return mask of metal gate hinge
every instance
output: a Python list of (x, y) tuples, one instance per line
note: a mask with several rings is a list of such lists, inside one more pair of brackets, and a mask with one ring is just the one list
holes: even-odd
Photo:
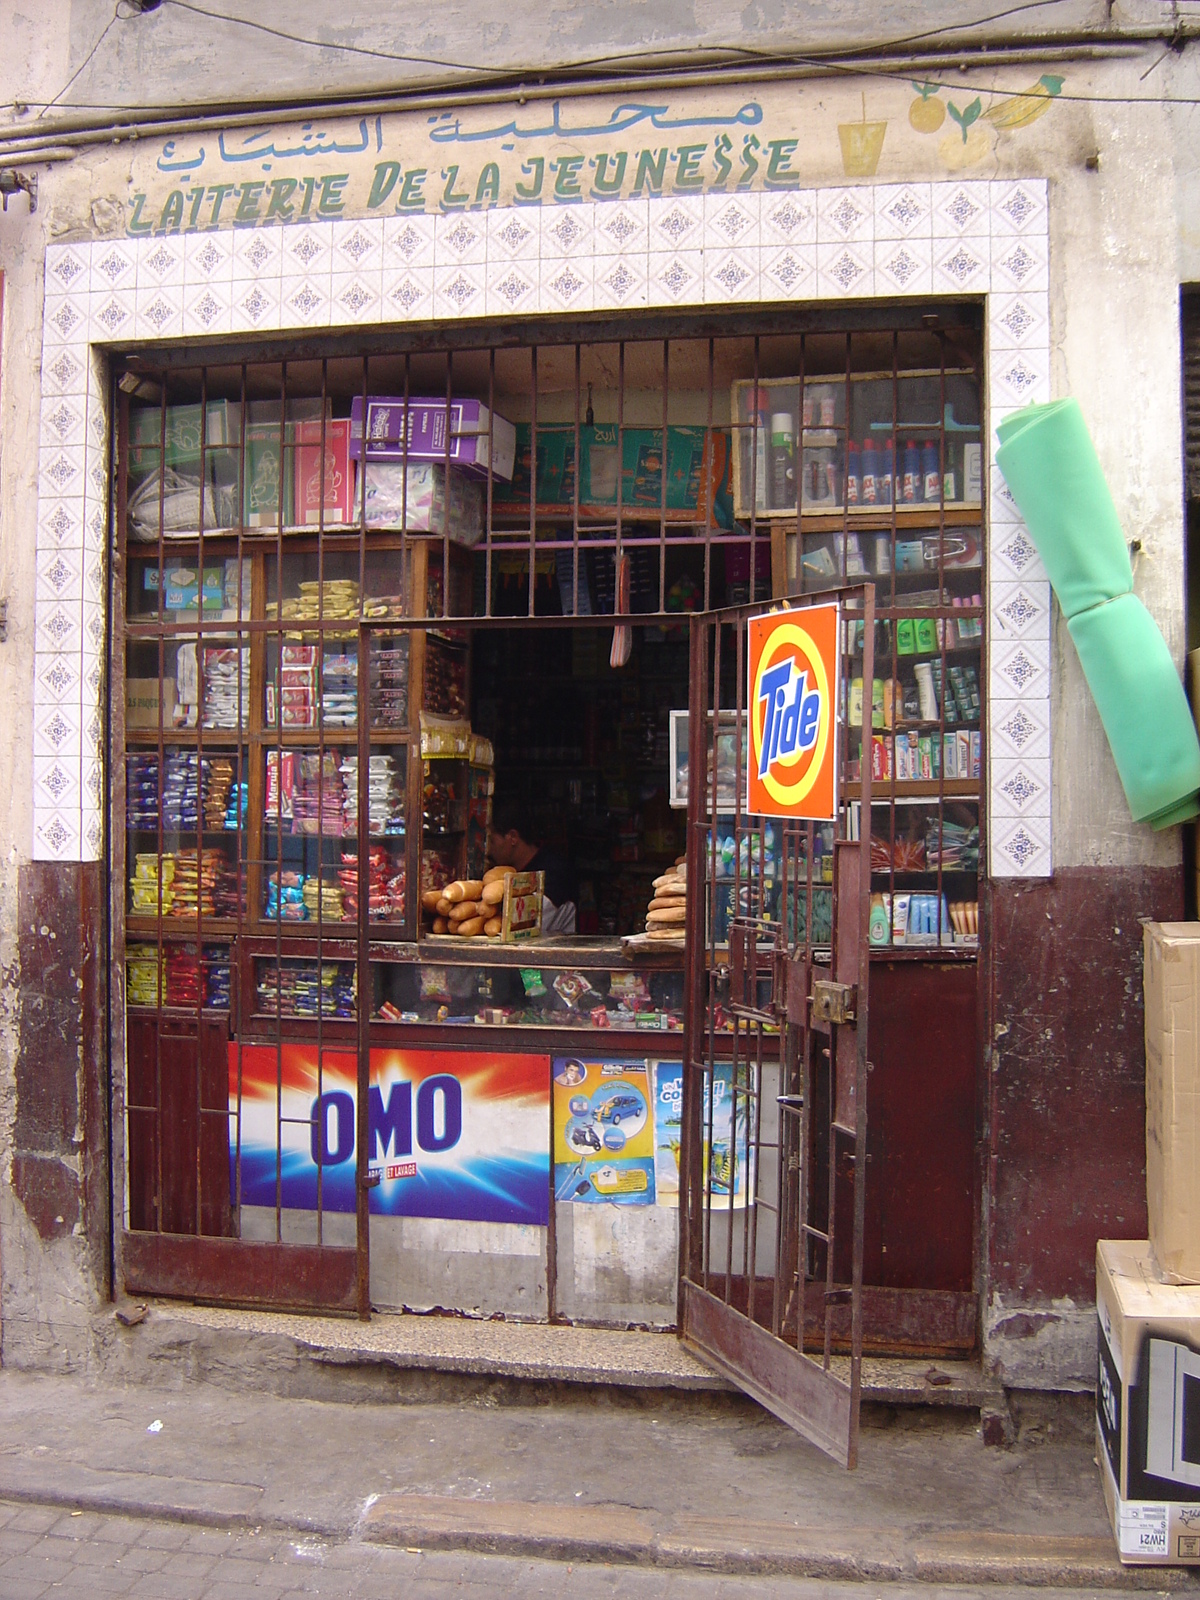
[(382, 1181), (382, 1172), (375, 1172), (369, 1173), (361, 1180), (362, 1187), (369, 1190), (379, 1187)]
[(811, 1004), (814, 1017), (830, 1024), (846, 1024), (855, 1022), (857, 1007), (857, 986), (832, 981), (818, 980), (813, 985)]

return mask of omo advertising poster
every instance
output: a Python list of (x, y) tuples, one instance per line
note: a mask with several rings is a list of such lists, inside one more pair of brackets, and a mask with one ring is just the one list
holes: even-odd
[[(733, 1208), (744, 1207), (748, 1190), (752, 1188), (752, 1155), (747, 1152), (746, 1098), (742, 1097), (737, 1111), (737, 1134), (734, 1138), (734, 1096), (731, 1064), (717, 1065), (714, 1077), (705, 1073), (704, 1121), (707, 1171), (712, 1170), (712, 1205), (729, 1207), (731, 1190)], [(650, 1064), (653, 1091), (653, 1106), (656, 1194), (659, 1205), (679, 1206), (683, 1067), (680, 1061), (656, 1061)]]
[(553, 1058), (555, 1194), (558, 1200), (585, 1203), (610, 1202), (634, 1207), (655, 1204), (654, 1140), (648, 1063), (644, 1060), (578, 1057)]
[[(368, 1169), (381, 1180), (369, 1195), (371, 1214), (547, 1225), (549, 1206), (549, 1060), (545, 1055), (411, 1050), (370, 1051)], [(241, 1203), (275, 1207), (278, 1135), (282, 1206), (289, 1209), (316, 1209), (320, 1174), (321, 1203), (328, 1210), (353, 1212), (355, 1203), (357, 1097), (355, 1056), (350, 1052), (323, 1051), (320, 1074), (316, 1046), (289, 1043), (282, 1046), (229, 1046), (231, 1159), (236, 1151), (239, 1069), (241, 1092)]]

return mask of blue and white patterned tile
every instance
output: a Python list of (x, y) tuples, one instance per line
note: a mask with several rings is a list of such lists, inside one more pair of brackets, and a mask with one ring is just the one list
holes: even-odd
[(185, 302), (189, 293), (203, 286), (230, 285), (233, 273), (233, 239), (230, 234), (212, 233), (203, 235), (186, 236), (184, 240), (184, 270)]
[(935, 238), (969, 238), (987, 241), (990, 231), (989, 198), (987, 181), (962, 181), (936, 184), (933, 188), (933, 208), (932, 231)]
[(1044, 179), (1022, 179), (1014, 181), (994, 180), (990, 184), (991, 233), (997, 239), (1013, 235), (1045, 234), (1047, 230), (1047, 187)]
[(52, 812), (59, 809), (79, 810), (82, 804), (81, 758), (77, 756), (60, 757), (55, 755), (40, 755), (33, 758), (33, 787), (35, 811)]
[(913, 295), (931, 292), (933, 275), (932, 258), (932, 244), (928, 238), (913, 234), (903, 238), (875, 239), (874, 256), (877, 294)]
[(114, 291), (93, 292), (90, 297), (90, 336), (93, 341), (105, 342), (132, 337), (136, 298), (135, 290), (131, 287)]
[(136, 283), (137, 265), (134, 244), (123, 240), (99, 240), (92, 243), (90, 251), (89, 279), (88, 286), (91, 294), (109, 294), (122, 291), (133, 292)]
[(78, 704), (66, 702), (54, 706), (34, 709), (34, 755), (46, 758), (56, 758), (68, 761), (73, 756), (77, 761), (82, 752), (82, 711)]
[(567, 260), (580, 260), (594, 255), (596, 246), (595, 207), (590, 201), (551, 209), (543, 209), (537, 219), (540, 223), (540, 254), (542, 261), (552, 263)]
[(1002, 826), (993, 828), (991, 835), (991, 876), (998, 878), (1016, 878), (1028, 880), (1050, 877), (1052, 873), (1051, 830), (1049, 818), (1031, 818), (1025, 819), (1004, 819)]
[(276, 330), (280, 327), (281, 317), (280, 282), (278, 278), (264, 277), (260, 279), (234, 280), (232, 286), (231, 317), (232, 330), (236, 332), (256, 332)]
[(662, 253), (686, 255), (704, 248), (705, 238), (703, 197), (678, 195), (668, 198), (653, 198), (649, 204), (649, 247), (651, 254)]
[(1040, 695), (1028, 695), (1022, 698), (998, 699), (989, 704), (989, 769), (1001, 760), (1051, 758), (1049, 701)]
[(991, 584), (989, 595), (992, 637), (998, 643), (1002, 640), (1029, 639), (1048, 640), (1050, 629), (1050, 592), (1048, 584), (1032, 580), (1022, 582)]
[(37, 603), (72, 603), (81, 605), (83, 596), (83, 551), (67, 548), (54, 548), (36, 553), (35, 599)]
[(66, 446), (47, 446), (39, 451), (38, 472), (38, 491), (40, 497), (64, 499), (83, 497), (85, 485), (85, 446), (82, 440), (77, 444)]
[(433, 268), (429, 267), (385, 269), (382, 282), (382, 321), (389, 322), (425, 321), (433, 318)]
[(594, 308), (594, 270), (596, 259), (589, 254), (574, 260), (552, 261), (543, 260), (540, 264), (540, 307), (545, 312), (567, 312), (574, 313), (590, 311)]
[(330, 326), (332, 318), (330, 290), (331, 280), (328, 275), (320, 279), (284, 276), (280, 286), (280, 329)]
[(477, 264), (453, 264), (434, 268), (434, 314), (438, 319), (451, 320), (457, 318), (481, 316), (485, 314), (486, 301), (485, 286), (485, 267), (482, 261)]
[(483, 218), (454, 213), (434, 218), (434, 265), (436, 271), (472, 265), (482, 266), (486, 258), (486, 230)]
[(1046, 582), (1046, 572), (1040, 556), (1023, 521), (992, 523), (989, 541), (989, 578), (991, 583)]
[(988, 337), (990, 352), (993, 357), (1002, 350), (1049, 346), (1049, 330), (1047, 296), (1043, 293), (994, 293), (988, 299)]
[(190, 289), (185, 283), (183, 322), (185, 336), (205, 336), (229, 331), (231, 323), (232, 280), (225, 282), (207, 282)]
[(704, 303), (704, 257), (701, 249), (673, 251), (650, 251), (648, 258), (648, 285), (649, 303), (657, 305), (694, 305)]
[(86, 603), (101, 607), (102, 613), (107, 600), (105, 546), (91, 546), (81, 551), (82, 571), (82, 587), (83, 597)]
[[(104, 483), (94, 489), (90, 483), (83, 504), (82, 535), (82, 550), (106, 552), (108, 547), (108, 509), (107, 474)], [(107, 463), (107, 452), (103, 451), (103, 460)]]
[(82, 857), (81, 817), (78, 809), (48, 809), (34, 806), (34, 860), (72, 862), (95, 857)]
[(102, 707), (104, 703), (107, 685), (107, 678), (104, 655), (85, 654), (81, 659), (81, 686), (80, 701), (82, 705)]
[[(488, 316), (508, 316), (537, 311), (539, 307), (539, 263), (534, 261), (514, 261), (501, 259), (494, 263), (488, 262), (485, 273), (485, 295), (482, 309)], [(554, 264), (561, 270), (566, 264), (560, 256)]]
[(648, 305), (647, 266), (647, 255), (643, 252), (597, 257), (594, 264), (594, 304), (596, 310), (621, 310)]
[(1021, 407), (1050, 400), (1050, 354), (1048, 348), (1029, 347), (1024, 349), (999, 351), (993, 354), (991, 369), (992, 391), (1000, 396), (999, 404), (1015, 404)]
[(993, 456), (988, 472), (988, 496), (990, 533), (992, 540), (1008, 538), (999, 530), (1024, 526), (1024, 521), (1008, 486)]
[(729, 195), (717, 193), (704, 196), (703, 203), (703, 246), (706, 251), (721, 252), (759, 246), (761, 233), (760, 213), (762, 201), (772, 197), (751, 193)]
[(90, 278), (90, 245), (86, 243), (47, 245), (45, 272), (45, 295), (47, 300), (70, 294), (88, 293)]
[(82, 398), (87, 392), (87, 368), (83, 352), (77, 353), (73, 347), (50, 344), (44, 351), (41, 373), (43, 398), (77, 396)]
[(989, 284), (989, 238), (968, 235), (964, 237), (935, 238), (933, 249), (933, 289), (935, 293), (960, 293), (985, 292)]
[(43, 326), (43, 343), (47, 350), (67, 346), (79, 352), (85, 345), (90, 325), (90, 295), (85, 291), (80, 293), (56, 297), (53, 301), (47, 303), (45, 320)]
[(134, 337), (143, 340), (177, 338), (183, 335), (183, 303), (184, 289), (181, 281), (178, 285), (165, 286), (152, 284), (137, 291), (134, 314)]
[(748, 245), (735, 250), (705, 250), (703, 254), (704, 298), (706, 304), (715, 305), (757, 301), (762, 298), (759, 248)]
[[(81, 637), (84, 656), (93, 655), (104, 648), (106, 630), (106, 622), (103, 605), (93, 603), (85, 596), (81, 604)], [(87, 701), (85, 696), (84, 701), (86, 707)], [(96, 737), (101, 737), (97, 732)]]
[(282, 279), (301, 278), (315, 282), (328, 278), (332, 271), (333, 223), (312, 223), (306, 222), (283, 229), (282, 252), (280, 275)]
[[(383, 272), (433, 267), (435, 250), (434, 233), (435, 218), (423, 213), (403, 213), (385, 220), (383, 243)], [(488, 215), (489, 227), (495, 213)]]
[(383, 317), (382, 296), (382, 269), (377, 267), (353, 273), (334, 272), (331, 279), (331, 325), (365, 325), (379, 322)]
[(817, 243), (818, 231), (817, 208), (819, 191), (801, 190), (777, 195), (763, 194), (760, 201), (760, 239), (763, 247), (776, 246), (811, 246)]
[(906, 239), (930, 239), (932, 229), (932, 189), (929, 183), (880, 184), (872, 189), (875, 210), (874, 236), (876, 241)]
[(68, 397), (44, 393), (40, 413), (40, 443), (43, 448), (53, 448), (84, 443), (85, 438), (86, 410), (86, 397), (81, 395)]
[(172, 237), (139, 241), (136, 253), (136, 288), (138, 292), (162, 288), (182, 288), (185, 274), (185, 247), (183, 239)]
[(333, 224), (333, 242), (332, 267), (333, 273), (370, 278), (372, 274), (382, 274), (383, 260), (384, 224), (381, 218), (347, 221), (338, 221)]
[(870, 187), (846, 187), (817, 190), (817, 241), (819, 246), (836, 246), (857, 243), (869, 247), (874, 237), (875, 202)]
[(82, 548), (84, 543), (84, 501), (82, 496), (64, 499), (40, 495), (38, 507), (37, 550), (60, 547)]
[(597, 233), (596, 256), (640, 256), (644, 259), (649, 249), (649, 202), (645, 197), (597, 204), (594, 214), (594, 223)]
[(489, 265), (503, 261), (535, 261), (539, 259), (541, 241), (539, 219), (536, 212), (509, 207), (492, 209), (486, 216), (487, 246), (487, 260)]
[(992, 643), (989, 668), (989, 704), (1015, 699), (1037, 699), (1044, 702), (1049, 694), (1050, 678), (1050, 641), (1029, 639), (1013, 642), (1005, 640)]
[(845, 244), (819, 244), (817, 248), (817, 293), (822, 298), (842, 299), (872, 295), (874, 291), (873, 243), (869, 239), (861, 245)]
[(94, 811), (84, 808), (81, 814), (81, 856), (84, 861), (100, 861), (104, 838), (104, 820), (102, 811)]
[(1024, 818), (1051, 818), (1051, 763), (1048, 757), (1002, 758), (989, 766), (989, 780), (993, 826), (1003, 819)]
[(82, 703), (83, 668), (81, 656), (59, 652), (51, 654), (41, 653), (35, 662), (34, 701), (36, 706), (60, 705), (65, 702)]
[(993, 243), (991, 285), (994, 293), (1045, 293), (1048, 289), (1048, 245), (1045, 236), (1040, 234), (1028, 234), (996, 239)]
[(276, 288), (283, 271), (283, 251), (282, 230), (271, 228), (235, 233), (233, 239), (233, 253), (232, 276), (234, 281), (272, 282)]
[(764, 300), (798, 301), (815, 298), (817, 292), (816, 245), (789, 244), (784, 246), (762, 247), (760, 251), (760, 272), (761, 292)]
[(85, 833), (92, 819), (101, 815), (105, 800), (104, 761), (96, 755), (85, 753), (80, 762), (81, 809)]

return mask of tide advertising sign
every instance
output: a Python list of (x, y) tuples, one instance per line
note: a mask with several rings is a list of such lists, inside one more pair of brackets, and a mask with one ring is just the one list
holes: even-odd
[(839, 607), (836, 603), (773, 612), (748, 619), (748, 701), (750, 720), (748, 811), (752, 814), (820, 820), (836, 819), (836, 794)]
[[(368, 1196), (371, 1214), (548, 1224), (550, 1061), (546, 1055), (379, 1049), (370, 1051), (367, 1168), (379, 1181)], [(243, 1046), (240, 1053), (240, 1130), (238, 1045), (229, 1046), (231, 1158), (234, 1162), (240, 1132), (242, 1204), (275, 1208), (278, 1181), (282, 1206), (288, 1209), (316, 1209), (319, 1173), (321, 1205), (332, 1212), (355, 1210), (357, 1105), (356, 1060), (351, 1052), (323, 1051), (319, 1063), (315, 1046), (288, 1043), (278, 1056), (274, 1046)]]

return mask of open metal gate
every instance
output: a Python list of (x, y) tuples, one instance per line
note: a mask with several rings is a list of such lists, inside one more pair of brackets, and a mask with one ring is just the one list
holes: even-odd
[[(863, 1334), (862, 1297), (866, 1187), (868, 966), (872, 720), (874, 661), (874, 590), (870, 585), (817, 594), (811, 600), (706, 613), (692, 618), (689, 713), (687, 1010), (685, 1015), (678, 1326), (682, 1340), (709, 1364), (848, 1468), (856, 1465)], [(762, 709), (748, 702), (749, 620), (767, 610), (796, 616), (834, 601), (839, 605), (835, 680), (827, 686), (838, 723), (834, 758), (832, 823), (773, 818), (748, 813), (749, 721)]]

